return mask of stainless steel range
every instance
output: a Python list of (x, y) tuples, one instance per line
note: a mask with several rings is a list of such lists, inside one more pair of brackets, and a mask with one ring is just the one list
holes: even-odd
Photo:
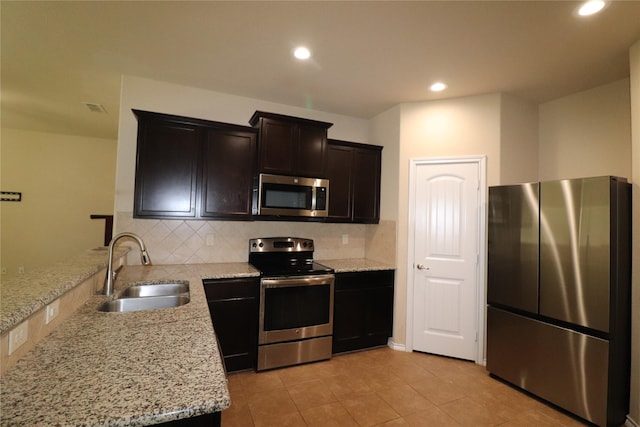
[(335, 275), (332, 269), (313, 261), (314, 244), (312, 239), (286, 237), (250, 239), (249, 244), (249, 262), (261, 271), (259, 331), (258, 340), (258, 356), (257, 371), (327, 359), (331, 357), (332, 347), (334, 288)]

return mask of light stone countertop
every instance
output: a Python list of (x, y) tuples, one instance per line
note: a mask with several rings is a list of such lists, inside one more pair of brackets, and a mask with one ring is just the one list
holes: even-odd
[[(40, 343), (1, 378), (0, 403), (0, 425), (64, 425), (129, 426), (148, 425), (221, 411), (231, 406), (226, 377), (207, 305), (202, 279), (217, 279), (259, 276), (259, 272), (246, 262), (233, 263), (144, 266), (126, 266), (118, 276), (116, 292), (138, 282), (189, 281), (191, 301), (182, 307), (127, 313), (99, 313), (96, 308), (108, 297), (95, 295), (69, 319)], [(9, 301), (3, 301), (2, 323), (20, 322), (13, 320), (16, 306), (35, 306), (34, 312), (107, 264), (105, 251), (89, 251), (72, 262), (64, 263), (36, 283), (51, 283), (51, 289), (34, 291), (27, 290)], [(340, 272), (390, 270), (396, 267), (367, 259), (317, 260)], [(36, 294), (36, 302), (29, 304), (29, 298)]]
[[(4, 333), (66, 292), (77, 286), (100, 270), (107, 266), (108, 259), (106, 246), (94, 249), (87, 250), (66, 260), (10, 278), (3, 278), (0, 287), (0, 333)], [(114, 257), (120, 257), (127, 253), (129, 249), (119, 249), (114, 252)]]
[(247, 263), (147, 266), (125, 266), (116, 280), (116, 292), (137, 282), (189, 281), (191, 299), (188, 304), (174, 308), (126, 313), (100, 313), (96, 308), (109, 297), (95, 295), (69, 319), (47, 337), (0, 378), (0, 422), (1, 426), (48, 425), (135, 426), (152, 424), (222, 411), (231, 405), (224, 369), (210, 317), (201, 278), (253, 277), (260, 274)]
[(393, 270), (396, 268), (390, 265), (364, 258), (356, 258), (352, 259), (341, 259), (315, 260), (321, 264), (333, 268), (336, 273), (369, 271), (384, 270)]

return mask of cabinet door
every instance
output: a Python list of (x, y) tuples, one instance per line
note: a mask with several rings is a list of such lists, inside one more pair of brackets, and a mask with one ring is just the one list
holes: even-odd
[(351, 170), (353, 154), (353, 148), (339, 145), (329, 144), (328, 151), (328, 177), (330, 182), (329, 195), (329, 218), (340, 220), (347, 222), (351, 220), (352, 210), (352, 177)]
[(143, 121), (139, 123), (134, 206), (134, 217), (194, 217), (196, 212), (196, 192), (200, 133), (196, 127), (175, 123), (155, 121)]
[(332, 125), (329, 123), (257, 111), (249, 121), (251, 125), (260, 129), (259, 140), (259, 155), (258, 168), (260, 173), (266, 173), (319, 178), (326, 178), (327, 134), (327, 129)]
[(327, 129), (301, 125), (298, 128), (298, 138), (296, 150), (295, 164), (293, 165), (295, 174), (315, 178), (326, 178), (327, 133)]
[(383, 345), (387, 343), (387, 338), (392, 335), (393, 315), (393, 286), (390, 284), (383, 287), (375, 288), (370, 289), (367, 296), (368, 308), (368, 314), (366, 334), (372, 345)]
[(336, 274), (334, 306), (333, 354), (338, 353), (386, 345), (388, 337), (392, 336), (393, 316), (393, 302), (394, 270), (389, 270), (364, 272), (342, 273)]
[(382, 147), (336, 140), (330, 140), (328, 144), (327, 169), (330, 182), (329, 201), (329, 220), (344, 222), (379, 223), (381, 156)]
[(296, 125), (286, 122), (263, 118), (261, 123), (260, 132), (260, 172), (267, 173), (291, 175), (294, 168), (294, 151), (296, 148), (297, 130)]
[(367, 309), (366, 297), (362, 290), (358, 289), (348, 289), (336, 290), (334, 296), (334, 309), (333, 342), (332, 353), (339, 353), (353, 350), (359, 348), (357, 344), (365, 334), (366, 327)]
[(374, 223), (379, 222), (379, 209), (381, 154), (380, 150), (358, 149), (354, 152), (353, 175), (353, 222)]
[(256, 368), (258, 339), (259, 279), (255, 278), (248, 279), (237, 279), (205, 280), (204, 285), (214, 329), (220, 344), (227, 371), (235, 371)]
[(202, 195), (200, 217), (233, 217), (237, 219), (250, 219), (252, 212), (252, 182), (255, 171), (256, 151), (256, 134), (252, 132), (246, 132), (223, 129), (207, 129), (204, 151)]

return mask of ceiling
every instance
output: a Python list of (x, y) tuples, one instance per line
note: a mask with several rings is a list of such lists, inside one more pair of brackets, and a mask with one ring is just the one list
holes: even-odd
[[(613, 1), (601, 14), (581, 19), (574, 14), (578, 1), (302, 1), (298, 2), (140, 1), (44, 1), (0, 1), (1, 24), (1, 117), (3, 127), (9, 127), (115, 139), (117, 135), (121, 75), (125, 74), (366, 119), (400, 103), (502, 92), (540, 103), (629, 77), (629, 47), (640, 38), (640, 1)], [(311, 60), (303, 63), (292, 58), (291, 48), (304, 43), (314, 52)], [(437, 95), (427, 89), (434, 80), (445, 80), (450, 87)], [(107, 114), (91, 112), (84, 102), (103, 104)]]

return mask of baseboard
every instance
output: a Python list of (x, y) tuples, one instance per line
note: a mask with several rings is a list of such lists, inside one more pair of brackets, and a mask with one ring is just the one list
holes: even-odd
[(625, 426), (626, 427), (640, 427), (640, 425), (639, 423), (631, 419), (629, 415), (628, 414), (626, 419)]
[(406, 349), (406, 345), (404, 344), (400, 344), (393, 342), (393, 341), (390, 337), (387, 344), (391, 349), (399, 351), (407, 351)]

